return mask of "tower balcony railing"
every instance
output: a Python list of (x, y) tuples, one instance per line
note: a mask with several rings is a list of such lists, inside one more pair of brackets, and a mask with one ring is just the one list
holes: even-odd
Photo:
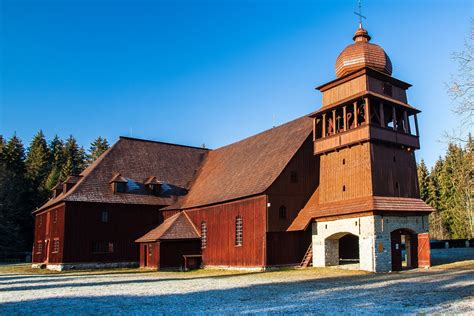
[(418, 136), (409, 134), (405, 132), (368, 124), (364, 124), (355, 128), (337, 133), (323, 138), (315, 139), (314, 152), (316, 154), (321, 154), (370, 141), (375, 142), (383, 142), (406, 147), (408, 150), (413, 149), (418, 149), (420, 148)]
[[(391, 102), (387, 102), (387, 99), (371, 98), (366, 96), (347, 104), (342, 104), (339, 106), (321, 110), (314, 115), (313, 133), (314, 147), (315, 154), (319, 154), (360, 143), (368, 141), (388, 143), (405, 147), (409, 150), (414, 149), (419, 149), (419, 137), (417, 117), (418, 110), (403, 104), (398, 104)], [(415, 126), (415, 134), (412, 134), (411, 126)], [(413, 119), (413, 123), (410, 123), (410, 119)]]

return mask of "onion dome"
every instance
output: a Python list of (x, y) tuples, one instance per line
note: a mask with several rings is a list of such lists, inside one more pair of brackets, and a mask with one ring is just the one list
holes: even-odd
[(336, 76), (339, 78), (358, 70), (367, 67), (377, 70), (388, 75), (392, 75), (392, 65), (390, 59), (383, 49), (383, 48), (375, 44), (369, 43), (371, 38), (366, 30), (360, 24), (353, 38), (355, 43), (349, 45), (341, 52), (336, 61), (335, 68)]

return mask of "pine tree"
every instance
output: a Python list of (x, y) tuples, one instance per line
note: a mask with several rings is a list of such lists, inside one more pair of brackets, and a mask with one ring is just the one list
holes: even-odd
[(422, 159), (420, 163), (417, 167), (418, 180), (419, 184), (420, 198), (424, 201), (426, 202), (429, 198), (429, 173), (425, 163), (423, 159)]
[(64, 145), (60, 138), (56, 135), (51, 142), (49, 146), (50, 150), (50, 155), (52, 160), (51, 167), (50, 171), (45, 183), (45, 187), (50, 191), (60, 180), (61, 170), (62, 166), (65, 162), (64, 153)]
[(474, 238), (474, 210), (473, 205), (474, 183), (474, 145), (471, 133), (469, 133), (468, 138), (464, 150), (464, 160), (463, 164), (464, 168), (463, 177), (463, 182), (462, 186), (463, 190), (463, 201), (465, 205), (466, 211), (466, 215), (468, 223), (469, 230), (469, 234), (467, 238)]
[(2, 150), (2, 159), (5, 165), (6, 170), (15, 172), (16, 175), (23, 177), (25, 174), (26, 169), (25, 166), (25, 150), (23, 145), (20, 139), (15, 135), (7, 142)]
[(3, 148), (6, 144), (4, 137), (1, 135), (0, 136), (0, 156)]
[(103, 153), (109, 148), (109, 144), (107, 140), (108, 139), (103, 138), (99, 136), (99, 137), (94, 140), (91, 144), (89, 151), (88, 160), (89, 163), (91, 163), (99, 157)]
[(65, 164), (61, 167), (60, 181), (64, 181), (69, 175), (76, 175), (80, 173), (85, 167), (86, 163), (86, 157), (85, 150), (81, 147), (79, 147), (75, 138), (71, 135), (66, 141), (64, 148), (64, 152)]
[(430, 226), (430, 234), (432, 238), (438, 240), (447, 239), (448, 235), (444, 221), (442, 215), (443, 210), (441, 206), (441, 200), (439, 179), (441, 172), (443, 168), (443, 161), (440, 156), (431, 170), (429, 177), (428, 190), (428, 199), (425, 201), (436, 210), (429, 215)]
[(465, 192), (468, 181), (466, 178), (466, 167), (463, 149), (459, 146), (455, 144), (449, 144), (440, 178), (441, 207), (443, 208), (442, 214), (447, 228), (451, 237), (455, 239), (469, 237), (470, 233), (470, 228), (466, 205), (466, 196)]
[(40, 130), (34, 137), (30, 145), (27, 156), (26, 161), (27, 177), (33, 184), (35, 188), (38, 188), (38, 191), (46, 191), (44, 186), (47, 176), (51, 169), (51, 165), (50, 152), (46, 140), (42, 131)]
[(31, 203), (30, 194), (30, 187), (25, 175), (26, 171), (25, 162), (25, 151), (21, 140), (15, 135), (3, 146), (1, 154), (0, 195), (0, 209), (1, 219), (7, 228), (7, 232), (2, 232), (0, 236), (6, 239), (0, 239), (0, 248), (7, 250), (26, 250), (30, 249), (31, 245), (33, 225), (33, 219), (31, 212), (33, 207)]

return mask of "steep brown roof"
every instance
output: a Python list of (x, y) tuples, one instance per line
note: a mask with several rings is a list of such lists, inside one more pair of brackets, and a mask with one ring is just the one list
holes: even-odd
[(371, 196), (342, 201), (333, 203), (319, 204), (315, 203), (314, 195), (317, 195), (317, 191), (307, 203), (305, 207), (301, 210), (288, 229), (290, 231), (304, 230), (313, 218), (319, 218), (329, 216), (341, 215), (371, 211), (404, 212), (425, 212), (429, 213), (433, 211), (433, 208), (420, 199), (416, 198), (391, 197)]
[(201, 238), (197, 230), (185, 212), (180, 212), (167, 219), (161, 224), (147, 233), (143, 236), (136, 240), (136, 242), (154, 242), (160, 240), (166, 240), (189, 239), (196, 239)]
[[(122, 137), (116, 143), (93, 163), (81, 173), (81, 177), (75, 186), (66, 193), (64, 193), (49, 201), (36, 211), (39, 211), (63, 201), (77, 201), (92, 202), (161, 205), (169, 205), (175, 202), (177, 197), (186, 194), (193, 178), (208, 151), (207, 149)], [(151, 176), (157, 177), (163, 182), (160, 196), (149, 194), (143, 182)], [(118, 174), (127, 180), (127, 193), (113, 193), (109, 183)]]
[(304, 142), (312, 134), (312, 119), (305, 116), (230, 145), (209, 152), (195, 180), (189, 193), (176, 204), (166, 208), (168, 209), (184, 209), (211, 204), (263, 193), (277, 178)]

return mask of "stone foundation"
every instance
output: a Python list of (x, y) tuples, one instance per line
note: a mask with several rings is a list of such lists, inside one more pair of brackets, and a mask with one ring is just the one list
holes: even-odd
[(55, 264), (33, 263), (31, 268), (43, 268), (54, 271), (75, 270), (99, 269), (125, 268), (135, 268), (139, 267), (139, 262), (118, 262), (116, 263), (65, 263)]
[(353, 218), (341, 219), (330, 221), (317, 221), (312, 224), (313, 258), (313, 266), (318, 267), (334, 266), (339, 264), (339, 239), (347, 234), (352, 234), (359, 237), (359, 255), (360, 261), (359, 266), (360, 270), (376, 272), (387, 272), (391, 271), (392, 264), (391, 257), (391, 232), (398, 229), (406, 229), (411, 231), (416, 234), (423, 233), (428, 231), (428, 216), (396, 216), (392, 215), (388, 216), (377, 215)]

